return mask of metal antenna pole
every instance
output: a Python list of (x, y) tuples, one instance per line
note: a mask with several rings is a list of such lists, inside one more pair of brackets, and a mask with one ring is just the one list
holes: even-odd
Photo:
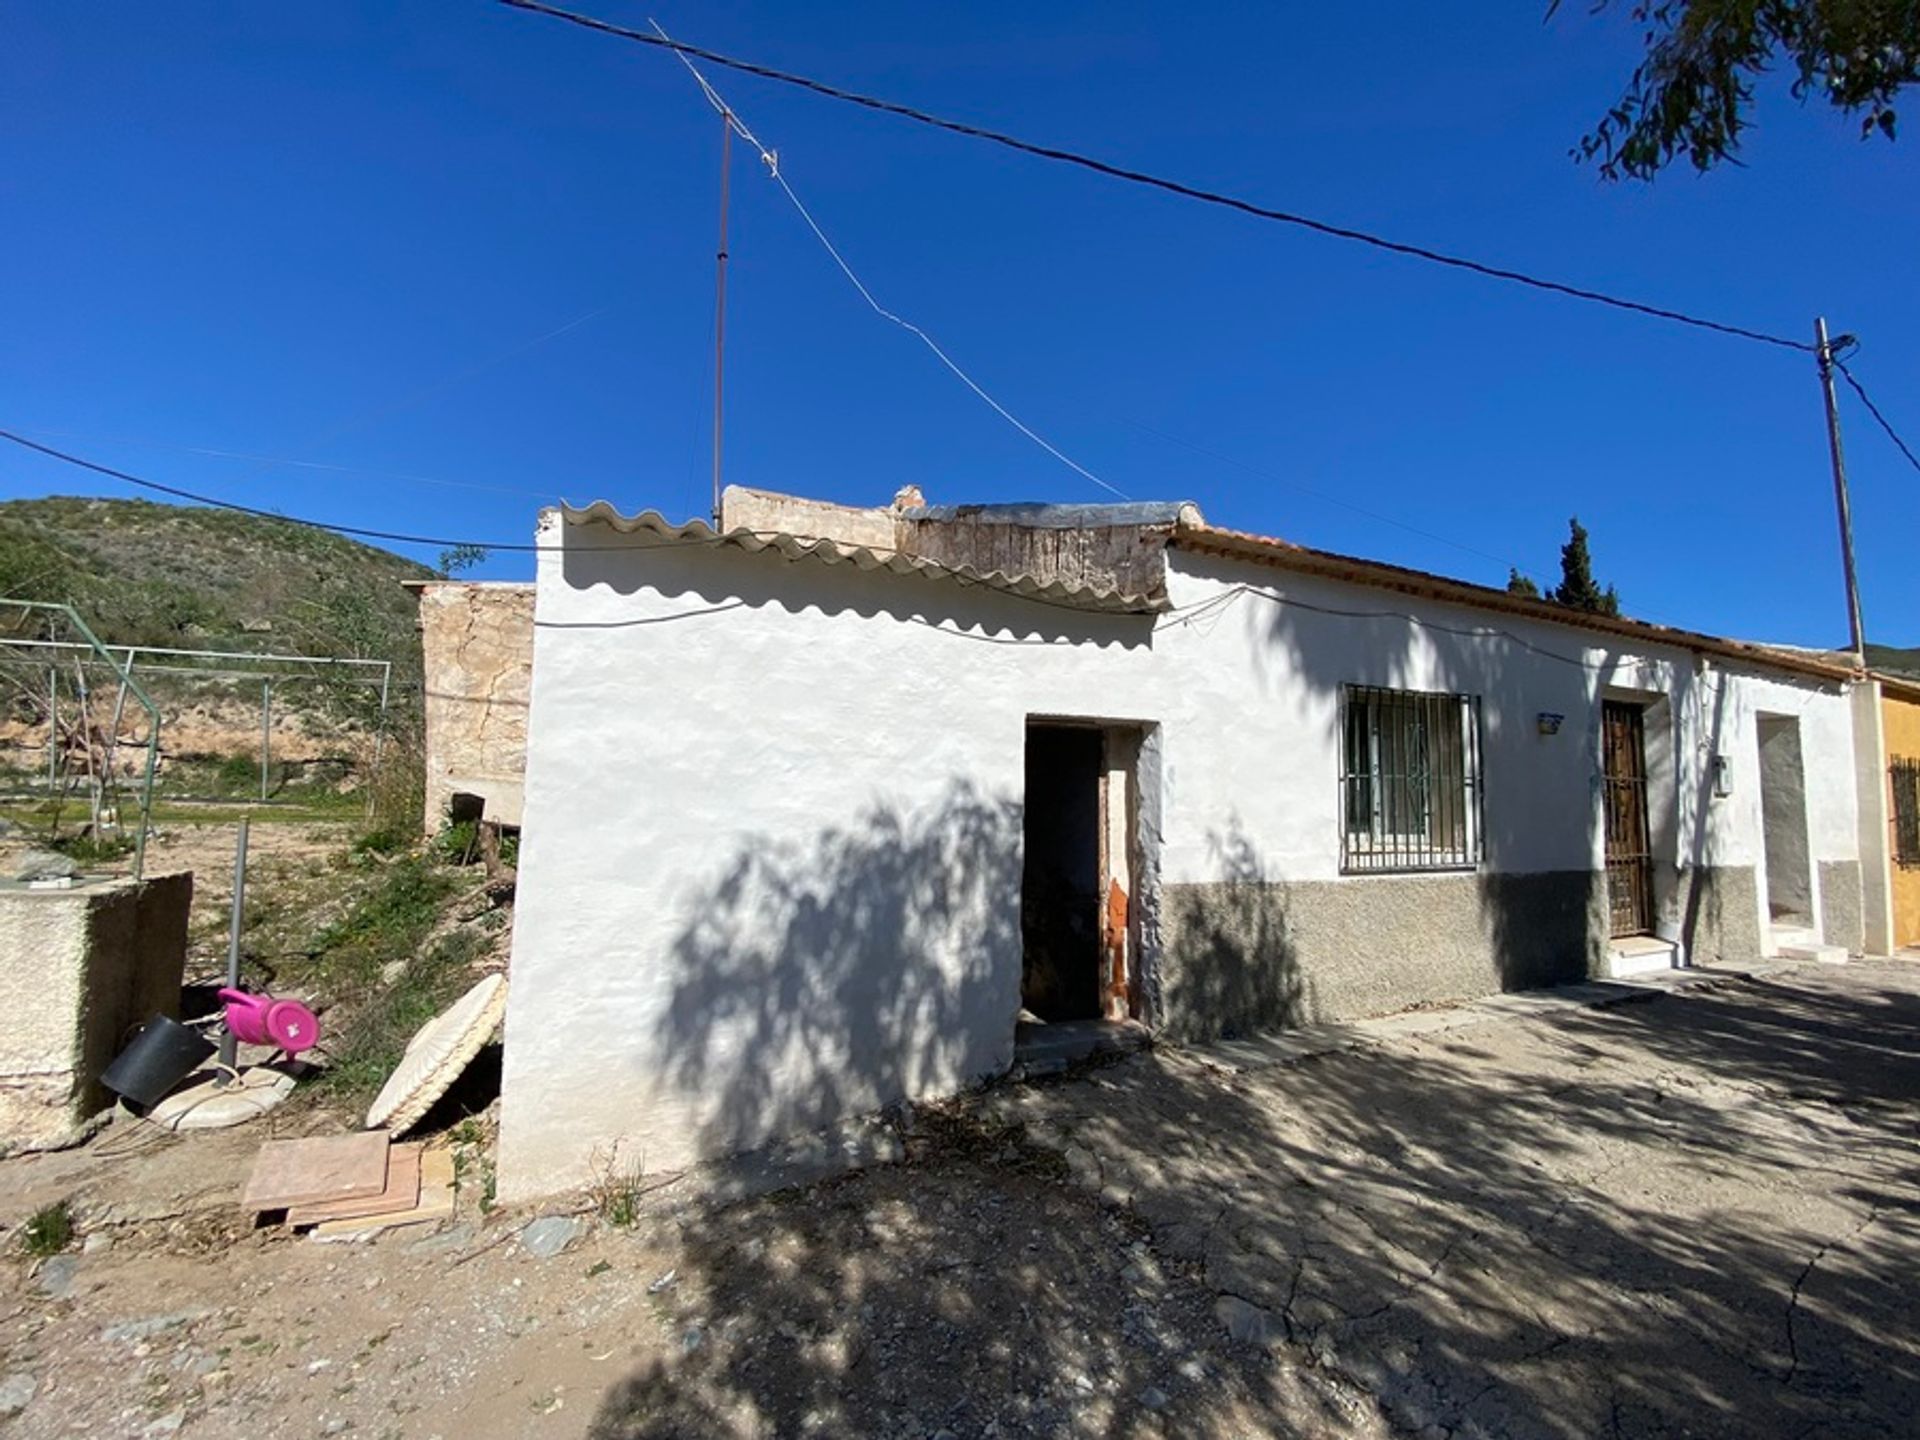
[(728, 253), (728, 219), (731, 140), (734, 122), (730, 112), (722, 109), (723, 137), (719, 200), (719, 238), (717, 254), (712, 461), (712, 521), (717, 530), (721, 524), (723, 408), (723, 375), (726, 280)]
[(1849, 492), (1846, 476), (1833, 375), (1833, 347), (1829, 340), (1824, 316), (1816, 318), (1816, 358), (1824, 399), (1830, 454), (1836, 497), (1849, 616), (1851, 645), (1858, 665), (1865, 667), (1865, 641), (1856, 570)]

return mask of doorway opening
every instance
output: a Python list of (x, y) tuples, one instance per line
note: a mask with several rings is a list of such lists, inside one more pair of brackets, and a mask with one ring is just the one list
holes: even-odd
[(1036, 1046), (1069, 1059), (1143, 1040), (1146, 1030), (1135, 1021), (1139, 1008), (1135, 911), (1141, 862), (1138, 850), (1138, 764), (1145, 732), (1142, 727), (1057, 719), (1029, 720), (1025, 735), (1024, 857), (1021, 899), (1023, 958), (1018, 1053), (1023, 1061), (1032, 1062)]
[(1770, 923), (1777, 927), (1811, 928), (1816, 924), (1801, 737), (1797, 717), (1761, 715), (1757, 717), (1766, 891)]

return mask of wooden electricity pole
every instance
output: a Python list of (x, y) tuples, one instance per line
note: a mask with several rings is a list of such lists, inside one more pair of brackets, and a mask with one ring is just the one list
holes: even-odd
[[(1824, 316), (1816, 319), (1816, 357), (1825, 408), (1831, 465), (1835, 488), (1850, 628), (1851, 646), (1858, 664), (1863, 668), (1866, 662), (1864, 633), (1857, 578), (1849, 497), (1833, 378), (1834, 346), (1830, 341)], [(1842, 336), (1841, 343), (1845, 344), (1849, 337)]]

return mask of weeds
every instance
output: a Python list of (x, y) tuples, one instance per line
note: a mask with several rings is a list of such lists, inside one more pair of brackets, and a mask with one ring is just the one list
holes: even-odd
[(96, 836), (83, 834), (48, 839), (48, 846), (82, 865), (111, 862), (132, 854), (136, 847), (134, 837), (123, 834)]
[(454, 1167), (456, 1189), (465, 1188), (469, 1176), (477, 1176), (480, 1188), (478, 1207), (483, 1216), (491, 1212), (496, 1203), (496, 1176), (494, 1163), (488, 1150), (486, 1137), (479, 1122), (470, 1117), (461, 1121), (452, 1131)]
[[(472, 932), (456, 931), (443, 937), (407, 966), (388, 988), (368, 995), (355, 1009), (339, 1046), (330, 1048), (330, 1063), (322, 1083), (328, 1093), (357, 1102), (375, 1095), (395, 1068), (413, 1034), (461, 994), (471, 982), (471, 965), (485, 942)], [(394, 928), (420, 925), (416, 907), (424, 904), (429, 915), (422, 928), (430, 928), (438, 899), (446, 892), (441, 888), (424, 901), (414, 892), (390, 900), (377, 914), (398, 917), (365, 933), (373, 935), (391, 934)], [(418, 939), (395, 953), (401, 956), (419, 946)], [(364, 936), (352, 943), (364, 945)]]
[(410, 838), (409, 830), (397, 823), (388, 823), (365, 831), (354, 840), (351, 846), (351, 854), (356, 858), (392, 856), (406, 848)]
[(34, 1257), (50, 1257), (66, 1249), (71, 1242), (74, 1234), (71, 1211), (67, 1201), (62, 1200), (43, 1207), (28, 1218), (21, 1230), (21, 1243), (27, 1254)]
[(470, 819), (448, 823), (432, 841), (434, 853), (446, 863), (462, 866), (470, 864), (479, 856), (479, 823)]
[(414, 956), (440, 919), (440, 906), (455, 887), (452, 878), (436, 871), (424, 857), (413, 856), (396, 861), (382, 871), (378, 883), (315, 939), (314, 955), (320, 975), (338, 989), (351, 993), (372, 987), (386, 961)]
[(645, 1180), (642, 1165), (635, 1162), (622, 1167), (612, 1153), (602, 1160), (597, 1152), (592, 1162), (596, 1171), (596, 1179), (588, 1188), (588, 1195), (602, 1221), (615, 1228), (629, 1228), (639, 1222), (644, 1197), (652, 1187)]

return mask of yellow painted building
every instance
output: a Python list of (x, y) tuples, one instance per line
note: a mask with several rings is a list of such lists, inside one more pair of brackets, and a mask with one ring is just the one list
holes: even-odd
[(1881, 678), (1881, 723), (1887, 766), (1889, 837), (1889, 880), (1890, 884), (1894, 947), (1920, 946), (1920, 687), (1897, 683)]

